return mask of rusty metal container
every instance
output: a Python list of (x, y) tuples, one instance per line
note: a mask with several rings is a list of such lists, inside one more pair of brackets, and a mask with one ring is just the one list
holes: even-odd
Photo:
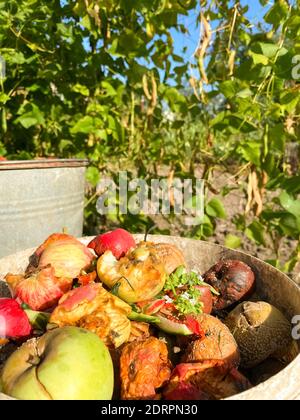
[(36, 246), (53, 232), (61, 232), (64, 228), (71, 234), (78, 237), (82, 236), (84, 199), (85, 172), (88, 161), (79, 159), (51, 160), (21, 161), (8, 161), (0, 162), (0, 257), (11, 254), (23, 249)]
[[(149, 235), (148, 239), (155, 242), (165, 242), (174, 244), (181, 248), (185, 256), (187, 263), (189, 269), (195, 269), (201, 273), (206, 272), (213, 264), (222, 259), (237, 259), (243, 261), (253, 268), (256, 274), (257, 286), (257, 297), (270, 303), (282, 310), (286, 317), (290, 320), (296, 315), (300, 315), (300, 289), (290, 278), (273, 267), (256, 258), (241, 252), (228, 249), (221, 246), (210, 243), (189, 239), (175, 237), (161, 236), (153, 236)], [(234, 396), (229, 399), (236, 400), (300, 400), (300, 389), (299, 385), (300, 369), (300, 354), (289, 366), (267, 381), (245, 392)], [(29, 256), (33, 253), (34, 248), (5, 258), (0, 259), (0, 295), (4, 296), (8, 293), (5, 284), (1, 282), (7, 272), (22, 273), (26, 267), (28, 263)], [(0, 400), (11, 399), (7, 396), (0, 393)], [(86, 244), (93, 238), (83, 238), (82, 242)], [(143, 240), (143, 235), (137, 235), (136, 240)]]

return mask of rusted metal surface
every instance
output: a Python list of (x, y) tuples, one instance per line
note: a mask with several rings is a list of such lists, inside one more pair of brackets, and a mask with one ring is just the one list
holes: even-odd
[(4, 162), (0, 164), (0, 257), (12, 254), (20, 250), (36, 246), (53, 232), (60, 232), (64, 229), (69, 233), (78, 237), (82, 236), (83, 220), (84, 195), (86, 160), (46, 160), (42, 161)]
[[(238, 251), (230, 250), (215, 244), (183, 238), (163, 236), (153, 236), (149, 235), (148, 239), (157, 242), (165, 242), (175, 244), (181, 248), (185, 256), (189, 269), (195, 269), (202, 274), (219, 260), (228, 258), (241, 260), (250, 265), (256, 273), (257, 281), (257, 290), (255, 298), (265, 300), (274, 305), (283, 311), (287, 318), (291, 320), (294, 315), (300, 314), (300, 290), (298, 286), (284, 274), (273, 267), (261, 261), (256, 258)], [(300, 374), (300, 356), (298, 356), (289, 366), (267, 381), (248, 391), (230, 398), (236, 400), (300, 400), (300, 394), (299, 380)], [(12, 256), (0, 259), (0, 280), (4, 279), (5, 274), (9, 271), (16, 273), (22, 273), (27, 265), (29, 256), (35, 250), (31, 249)], [(82, 241), (86, 244), (93, 238), (83, 238)], [(143, 235), (137, 235), (136, 240), (143, 240)], [(8, 397), (0, 393), (0, 400)]]
[(16, 170), (37, 169), (60, 168), (80, 167), (84, 167), (88, 166), (88, 160), (82, 159), (36, 159), (38, 160), (18, 161), (4, 161), (0, 162), (0, 170)]

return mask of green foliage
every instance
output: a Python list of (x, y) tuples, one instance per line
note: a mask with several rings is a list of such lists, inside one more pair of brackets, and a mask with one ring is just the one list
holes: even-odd
[[(224, 241), (229, 247), (236, 248), (244, 243), (238, 237), (248, 238), (255, 243), (273, 248), (278, 266), (280, 242), (285, 236), (300, 241), (300, 214), (299, 201), (300, 187), (299, 168), (286, 159), (286, 149), (299, 143), (300, 133), (300, 76), (295, 59), (300, 53), (300, 18), (299, 3), (285, 0), (260, 1), (267, 11), (257, 26), (247, 19), (248, 6), (242, 7), (238, 1), (201, 1), (201, 15), (197, 0), (72, 0), (68, 1), (50, 0), (0, 0), (0, 53), (6, 62), (6, 77), (0, 79), (0, 155), (24, 159), (45, 156), (72, 157), (87, 157), (92, 164), (86, 175), (89, 185), (86, 213), (87, 233), (94, 233), (95, 226), (119, 223), (133, 231), (143, 231), (154, 225), (157, 221), (143, 215), (138, 216), (113, 214), (101, 219), (95, 214), (96, 186), (100, 176), (114, 176), (120, 169), (132, 171), (131, 175), (148, 178), (161, 172), (183, 177), (201, 176), (206, 180), (206, 202), (204, 223), (192, 229), (182, 226), (174, 214), (167, 221), (177, 226), (176, 233), (205, 240), (213, 235), (220, 219), (231, 217), (241, 235), (229, 234)], [(172, 34), (176, 31), (185, 35), (189, 31), (182, 23), (182, 17), (196, 15), (202, 26), (202, 40), (192, 62), (188, 63), (175, 49)], [(220, 198), (230, 193), (230, 186), (224, 185), (220, 188), (213, 172), (230, 172), (249, 204), (244, 214), (238, 209), (228, 216)], [(284, 268), (291, 269), (298, 257), (297, 244)], [(156, 228), (156, 232), (167, 232), (170, 228), (164, 226)]]
[(242, 244), (241, 238), (238, 237), (238, 236), (231, 234), (226, 235), (225, 246), (229, 248), (236, 249), (240, 248)]

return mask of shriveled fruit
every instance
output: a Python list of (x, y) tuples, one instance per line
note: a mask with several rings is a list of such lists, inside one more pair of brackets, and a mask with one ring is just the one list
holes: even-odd
[(118, 259), (124, 256), (130, 249), (135, 247), (136, 245), (135, 241), (133, 237), (130, 233), (123, 229), (120, 228), (113, 231), (102, 234), (93, 239), (89, 244), (88, 247), (94, 250), (97, 255), (99, 256), (103, 255), (106, 251), (111, 251), (114, 256)]
[(227, 398), (252, 388), (250, 382), (240, 373), (236, 369), (231, 368), (222, 361), (209, 360), (201, 363), (186, 363), (177, 365), (173, 372), (170, 380), (163, 392), (164, 398), (168, 400), (214, 400)]
[(241, 354), (241, 366), (245, 368), (250, 368), (254, 367), (276, 353), (283, 353), (288, 351), (292, 342), (292, 327), (290, 323), (278, 309), (271, 305), (265, 302), (244, 302), (232, 311), (228, 316), (225, 322), (235, 338), (239, 347)]
[(0, 339), (4, 345), (6, 341), (5, 339), (17, 339), (29, 337), (31, 333), (32, 329), (31, 325), (29, 321), (28, 317), (17, 301), (13, 299), (4, 298), (0, 298)]
[(70, 235), (63, 233), (54, 233), (49, 236), (36, 250), (31, 258), (32, 262), (37, 261), (38, 264), (40, 258), (45, 250), (50, 246), (56, 243), (61, 242), (65, 242), (77, 244), (78, 240), (74, 237)]
[(168, 350), (165, 343), (154, 337), (149, 337), (147, 339), (133, 342), (124, 346), (121, 353), (120, 364), (121, 390), (121, 399), (157, 399), (157, 389), (161, 388), (167, 382), (170, 377), (171, 371), (171, 364), (168, 358)]
[(147, 246), (152, 246), (161, 262), (165, 267), (167, 274), (169, 275), (175, 271), (178, 267), (186, 265), (185, 258), (181, 250), (176, 246), (172, 244), (164, 243), (156, 243), (146, 242)]
[(149, 328), (150, 330), (150, 325), (147, 323), (141, 322), (131, 321), (131, 333), (129, 338), (127, 342), (133, 342), (137, 340), (143, 340), (147, 339), (150, 335), (150, 333)]
[(228, 366), (234, 367), (238, 367), (240, 360), (240, 353), (236, 341), (226, 325), (216, 318), (209, 315), (204, 314), (197, 317), (197, 319), (203, 331), (204, 335), (197, 340), (191, 341), (187, 347), (181, 362), (190, 363), (200, 362), (211, 359), (212, 360), (220, 360), (225, 361)]
[(111, 251), (106, 251), (99, 259), (97, 265), (98, 278), (111, 289), (115, 294), (128, 303), (134, 303), (154, 298), (163, 289), (167, 275), (165, 269), (153, 248), (144, 244), (131, 251), (124, 257), (119, 260), (117, 260)]
[(120, 299), (107, 291), (98, 283), (89, 283), (91, 284), (75, 289), (64, 295), (56, 309), (53, 312), (50, 319), (50, 324), (55, 324), (59, 327), (68, 326), (75, 326), (84, 328), (97, 334), (104, 342), (108, 346), (114, 348), (118, 347), (128, 340), (131, 330), (131, 324), (127, 317), (131, 311), (131, 307)]
[(81, 275), (82, 271), (86, 271), (90, 269), (92, 263), (95, 259), (95, 257), (89, 249), (74, 237), (67, 235), (54, 236), (51, 241), (51, 237), (47, 240), (45, 246), (42, 245), (40, 251), (37, 251), (37, 255), (41, 252), (38, 265), (41, 268), (50, 265), (54, 268), (56, 277), (61, 277), (74, 279)]
[(254, 290), (255, 286), (255, 275), (251, 268), (246, 264), (237, 260), (225, 260), (219, 262), (210, 269), (204, 276), (204, 281), (212, 286), (220, 295), (214, 297), (214, 310), (220, 310), (225, 309), (236, 303), (249, 297)]
[(101, 340), (93, 333), (79, 328), (71, 327), (66, 327), (48, 332), (40, 338), (29, 340), (11, 355), (4, 366), (1, 376), (1, 381), (3, 388), (3, 392), (15, 398), (23, 400), (102, 400), (111, 399), (113, 391), (113, 367), (111, 358), (108, 350)]
[(41, 269), (37, 269), (29, 274), (25, 275), (16, 275), (8, 274), (5, 279), (9, 285), (14, 297), (19, 301), (28, 305), (32, 309), (38, 311), (50, 309), (54, 305), (57, 303), (64, 293), (71, 289), (72, 285), (72, 279), (64, 278), (59, 278), (55, 276), (55, 272), (53, 266), (48, 266)]

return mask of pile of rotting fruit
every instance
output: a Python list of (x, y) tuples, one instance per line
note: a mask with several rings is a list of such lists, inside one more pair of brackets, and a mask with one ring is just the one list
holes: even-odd
[(13, 297), (0, 299), (1, 392), (17, 399), (124, 399), (207, 400), (224, 399), (249, 389), (283, 369), (298, 353), (297, 344), (292, 340), (291, 325), (281, 312), (270, 304), (253, 298), (256, 280), (253, 269), (239, 260), (221, 260), (205, 274), (188, 270), (182, 251), (175, 245), (145, 241), (137, 244), (129, 232), (119, 229), (98, 236), (87, 246), (68, 234), (53, 234), (34, 252), (24, 275), (8, 273), (5, 279)]

